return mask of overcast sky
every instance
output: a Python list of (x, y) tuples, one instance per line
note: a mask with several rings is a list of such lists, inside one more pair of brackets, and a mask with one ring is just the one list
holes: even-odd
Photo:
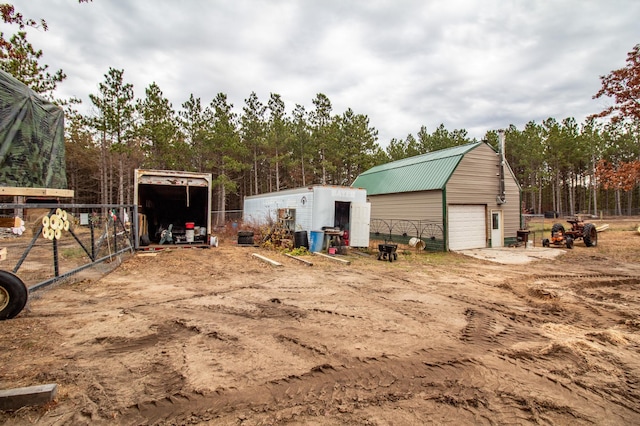
[[(41, 61), (53, 70), (61, 69), (69, 76), (58, 88), (57, 97), (75, 96), (83, 100), (82, 112), (90, 112), (89, 94), (96, 93), (109, 68), (123, 69), (125, 82), (133, 84), (136, 98), (143, 98), (145, 89), (155, 81), (177, 111), (192, 93), (206, 105), (220, 92), (226, 93), (238, 114), (253, 90), (265, 105), (271, 92), (281, 94), (289, 114), (298, 103), (311, 111), (316, 93), (324, 93), (331, 100), (334, 114), (341, 114), (349, 108), (370, 118), (370, 124), (379, 131), (379, 144), (384, 148), (393, 137), (401, 139), (425, 126), (431, 134), (441, 123), (449, 130), (466, 129), (471, 137), (481, 139), (487, 131), (514, 125), (522, 130), (527, 122), (573, 117), (581, 123), (587, 115), (602, 110), (610, 101), (591, 99), (600, 87), (600, 76), (625, 66), (626, 55), (640, 40), (640, 0), (360, 0), (96, 0), (88, 4), (78, 4), (77, 0), (15, 0), (11, 3), (26, 17), (47, 20), (49, 31), (28, 29), (28, 40), (44, 53)], [(16, 30), (0, 24), (5, 35)]]

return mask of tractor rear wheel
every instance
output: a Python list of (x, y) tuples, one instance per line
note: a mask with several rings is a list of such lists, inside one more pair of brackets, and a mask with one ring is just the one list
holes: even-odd
[(563, 225), (559, 223), (554, 223), (551, 229), (551, 236), (553, 237), (557, 233), (560, 231), (564, 236), (565, 232), (565, 229)]
[(597, 230), (595, 225), (591, 223), (584, 224), (583, 233), (583, 239), (587, 247), (593, 247), (597, 246), (597, 237), (598, 239)]
[(25, 306), (28, 298), (28, 289), (19, 277), (7, 271), (0, 270), (0, 320), (3, 320), (12, 318), (19, 314)]

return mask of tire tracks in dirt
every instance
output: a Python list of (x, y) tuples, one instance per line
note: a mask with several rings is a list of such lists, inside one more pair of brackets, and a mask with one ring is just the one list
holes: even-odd
[[(382, 357), (363, 360), (353, 360), (350, 365), (335, 366), (328, 364), (319, 365), (304, 374), (285, 377), (256, 386), (239, 389), (227, 389), (208, 394), (176, 394), (164, 399), (139, 403), (121, 412), (119, 416), (130, 424), (151, 424), (156, 425), (193, 423), (222, 420), (233, 421), (227, 415), (237, 418), (239, 412), (254, 416), (258, 414), (267, 419), (283, 421), (282, 412), (305, 412), (313, 416), (334, 414), (338, 411), (351, 412), (356, 409), (393, 401), (417, 399), (460, 407), (472, 412), (480, 418), (491, 419), (495, 422), (508, 421), (517, 418), (535, 422), (546, 418), (589, 421), (589, 414), (578, 412), (562, 402), (585, 398), (584, 392), (550, 380), (532, 371), (493, 369), (478, 358), (440, 359), (444, 354), (422, 351), (411, 356), (400, 358)], [(527, 383), (540, 383), (536, 389), (519, 387), (520, 380), (514, 374), (525, 374)]]

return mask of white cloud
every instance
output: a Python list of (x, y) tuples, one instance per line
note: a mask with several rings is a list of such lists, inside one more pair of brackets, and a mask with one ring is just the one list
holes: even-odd
[(412, 0), (352, 2), (339, 1), (251, 0), (222, 1), (114, 0), (79, 4), (74, 0), (31, 0), (15, 7), (29, 18), (44, 18), (49, 23), (49, 32), (29, 30), (29, 40), (44, 53), (43, 60), (53, 70), (62, 68), (69, 78), (59, 86), (59, 96), (77, 96), (88, 102), (88, 94), (95, 93), (109, 67), (125, 70), (124, 79), (134, 85), (136, 97), (143, 97), (145, 88), (155, 81), (177, 110), (191, 93), (207, 104), (220, 92), (226, 93), (239, 113), (252, 90), (266, 103), (271, 92), (280, 94), (290, 112), (297, 103), (313, 110), (312, 100), (319, 91), (331, 99), (334, 114), (350, 109), (369, 116), (371, 125), (378, 128), (382, 147), (392, 138), (403, 138), (426, 125), (431, 132), (442, 122), (448, 130), (467, 128), (471, 137), (482, 138), (487, 131), (513, 124), (521, 128), (529, 121), (573, 116), (579, 121), (603, 107), (603, 102), (590, 99), (600, 87), (599, 76), (625, 65), (626, 53), (640, 41), (640, 3), (633, 0), (566, 0), (562, 2), (484, 1), (461, 0), (429, 1)]

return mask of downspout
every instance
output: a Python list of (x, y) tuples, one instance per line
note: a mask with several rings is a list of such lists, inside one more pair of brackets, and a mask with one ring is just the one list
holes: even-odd
[(448, 208), (447, 210), (446, 193), (446, 184), (442, 190), (442, 207), (443, 229), (443, 251), (446, 252), (448, 251), (448, 219), (447, 214)]
[(498, 130), (499, 146), (499, 162), (500, 160), (499, 169), (499, 194), (496, 199), (497, 205), (506, 204), (505, 176), (504, 172), (505, 162), (505, 133), (502, 129)]

